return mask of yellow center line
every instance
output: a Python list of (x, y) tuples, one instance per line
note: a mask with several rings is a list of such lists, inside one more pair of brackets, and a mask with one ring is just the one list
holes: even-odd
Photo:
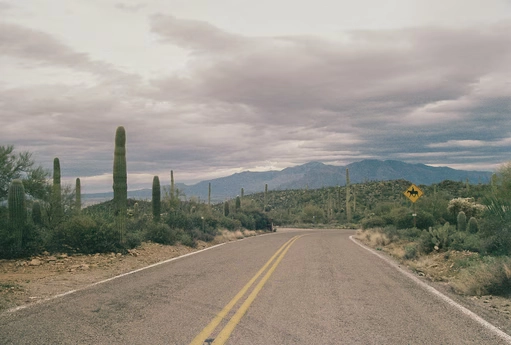
[(212, 333), (230, 311), (243, 296), (250, 288), (259, 277), (267, 268), (276, 257), (291, 243), (299, 237), (297, 235), (289, 240), (283, 245), (277, 251), (265, 264), (256, 274), (221, 311), (217, 314), (209, 324), (193, 339), (190, 345), (203, 345), (208, 336)]
[(261, 290), (275, 270), (289, 249), (296, 240), (304, 235), (293, 238), (291, 242), (285, 249), (265, 275), (257, 285), (245, 301), (226, 325), (214, 340), (213, 345), (223, 345), (228, 339), (242, 318)]

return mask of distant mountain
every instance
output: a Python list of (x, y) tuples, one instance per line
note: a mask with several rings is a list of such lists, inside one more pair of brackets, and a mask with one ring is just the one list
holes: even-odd
[[(298, 166), (286, 168), (280, 171), (254, 172), (247, 171), (220, 178), (200, 182), (190, 186), (182, 184), (176, 184), (177, 188), (189, 197), (195, 196), (206, 202), (208, 197), (208, 186), (211, 182), (212, 194), (212, 203), (235, 197), (241, 193), (243, 187), (245, 195), (264, 191), (264, 187), (267, 183), (269, 190), (300, 189), (308, 188), (313, 189), (332, 186), (345, 185), (346, 168), (349, 169), (351, 183), (360, 183), (370, 181), (382, 181), (403, 179), (418, 184), (431, 185), (445, 180), (462, 181), (468, 179), (470, 183), (489, 183), (492, 172), (458, 170), (446, 167), (434, 167), (421, 164), (412, 164), (391, 160), (365, 160), (353, 163), (346, 166), (337, 166), (327, 165), (320, 162), (311, 162)], [(127, 192), (129, 197), (141, 199), (151, 199), (151, 189)], [(83, 195), (83, 199), (88, 200), (92, 198), (112, 198), (112, 193)]]

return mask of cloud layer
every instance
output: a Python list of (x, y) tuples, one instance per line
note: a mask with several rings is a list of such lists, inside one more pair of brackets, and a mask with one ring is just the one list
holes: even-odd
[[(179, 181), (190, 182), (230, 174), (241, 170), (278, 169), (315, 160), (331, 164), (345, 164), (366, 158), (391, 159), (468, 169), (490, 170), (509, 159), (511, 142), (511, 20), (464, 27), (423, 26), (377, 30), (350, 30), (326, 36), (305, 34), (252, 36), (227, 31), (207, 21), (179, 17), (171, 13), (149, 13), (144, 3), (116, 3), (110, 9), (145, 22), (145, 42), (131, 42), (155, 60), (139, 61), (140, 65), (155, 63), (161, 72), (149, 76), (135, 72), (121, 63), (97, 59), (99, 53), (78, 49), (80, 42), (71, 43), (47, 30), (28, 27), (22, 20), (0, 21), (0, 74), (7, 76), (0, 83), (0, 143), (34, 151), (40, 164), (50, 167), (54, 156), (60, 158), (64, 176), (84, 178), (90, 182), (89, 191), (108, 190), (113, 154), (113, 136), (118, 125), (126, 126), (130, 189), (148, 185), (157, 173), (165, 184), (171, 168)], [(175, 67), (176, 56), (185, 57), (179, 68)], [(4, 4), (0, 11), (9, 12), (13, 8)]]

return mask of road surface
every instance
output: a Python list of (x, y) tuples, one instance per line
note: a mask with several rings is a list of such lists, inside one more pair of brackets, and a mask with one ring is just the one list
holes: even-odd
[(391, 265), (349, 239), (355, 232), (347, 230), (299, 230), (280, 232), (233, 242), (84, 289), (80, 291), (17, 311), (0, 313), (0, 344), (239, 344), (305, 344), (508, 344), (510, 340), (489, 329), (427, 291)]

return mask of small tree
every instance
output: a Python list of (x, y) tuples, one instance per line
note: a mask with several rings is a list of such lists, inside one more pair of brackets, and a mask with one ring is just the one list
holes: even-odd
[(47, 178), (49, 174), (40, 166), (34, 167), (35, 163), (30, 152), (26, 151), (15, 154), (13, 145), (8, 146), (0, 146), (0, 200), (5, 200), (8, 196), (8, 192), (11, 182), (16, 179), (22, 180), (24, 185), (25, 193), (30, 195), (35, 198), (42, 199), (47, 196), (48, 190)]

